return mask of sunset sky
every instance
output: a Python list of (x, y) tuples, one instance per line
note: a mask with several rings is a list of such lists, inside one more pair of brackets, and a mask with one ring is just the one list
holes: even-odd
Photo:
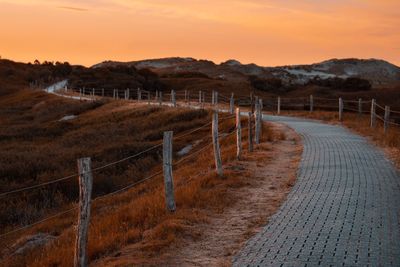
[(35, 60), (68, 61), (73, 64), (82, 64), (88, 66), (106, 60), (130, 61), (134, 60), (175, 56), (209, 59), (219, 63), (228, 59), (236, 59), (244, 63), (254, 63), (267, 66), (307, 63), (312, 63), (331, 58), (355, 57), (364, 58), (381, 58), (400, 66), (400, 0), (249, 0), (119, 0), (0, 0), (0, 57), (26, 62)]

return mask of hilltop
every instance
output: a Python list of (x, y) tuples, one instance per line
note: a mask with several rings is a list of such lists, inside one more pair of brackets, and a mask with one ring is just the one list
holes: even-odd
[(197, 60), (193, 58), (185, 58), (173, 57), (169, 58), (154, 59), (126, 62), (106, 61), (92, 66), (92, 68), (108, 67), (113, 66), (133, 66), (139, 69), (150, 69), (162, 75), (185, 73), (200, 73), (206, 75), (211, 78), (217, 78), (225, 80), (236, 81), (245, 80), (250, 76), (266, 79), (276, 78), (281, 80), (284, 84), (288, 85), (292, 84), (301, 85), (307, 84), (311, 80), (317, 78), (323, 79), (334, 78), (361, 78), (369, 81), (373, 87), (392, 87), (400, 84), (400, 68), (397, 66), (386, 61), (378, 59), (357, 59), (353, 58), (343, 59), (332, 59), (317, 63), (306, 65), (298, 65), (270, 67), (259, 66), (255, 64), (243, 64), (236, 60), (231, 59), (220, 64), (216, 64), (208, 60)]

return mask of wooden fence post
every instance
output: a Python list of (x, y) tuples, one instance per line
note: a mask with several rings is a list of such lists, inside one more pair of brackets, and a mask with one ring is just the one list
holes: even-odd
[(83, 87), (83, 95), (86, 95), (85, 87)]
[(255, 144), (259, 144), (260, 132), (260, 128), (259, 111), (259, 105), (258, 101), (256, 101), (255, 106), (254, 118), (255, 124)]
[(93, 88), (92, 87), (92, 91), (93, 99), (95, 94), (95, 89)]
[(88, 230), (90, 218), (90, 209), (92, 189), (93, 179), (91, 169), (91, 158), (79, 158), (78, 161), (79, 185), (79, 197), (80, 195), (79, 210), (77, 232), (75, 245), (74, 264), (75, 267), (84, 267), (88, 266), (87, 261), (87, 251)]
[(185, 97), (184, 102), (187, 103), (187, 93), (188, 93), (186, 89), (184, 92)]
[(362, 100), (360, 97), (358, 100), (358, 115), (361, 116), (362, 114)]
[(205, 100), (205, 97), (206, 93), (204, 92), (202, 92), (202, 105), (204, 109)]
[(152, 92), (148, 91), (148, 105), (150, 105), (151, 97), (151, 93)]
[(155, 99), (156, 103), (158, 100), (158, 98), (159, 92), (160, 91), (156, 90)]
[(231, 93), (230, 104), (230, 114), (233, 114), (234, 112), (234, 95), (235, 94)]
[(221, 156), (219, 143), (218, 136), (218, 113), (215, 109), (213, 113), (212, 128), (212, 137), (214, 150), (215, 162), (216, 171), (219, 177), (223, 175), (222, 162)]
[(339, 101), (339, 121), (342, 121), (343, 117), (343, 100), (340, 96)]
[(277, 105), (277, 114), (279, 115), (280, 114), (281, 106), (281, 99), (279, 96), (278, 98), (277, 102), (278, 100)]
[(375, 103), (375, 99), (372, 99), (371, 104), (371, 109), (370, 116), (371, 114), (370, 121), (370, 127), (373, 128), (375, 127), (376, 121), (376, 113), (375, 108), (376, 110)]
[(198, 100), (200, 106), (202, 102), (202, 92), (200, 89), (199, 94), (199, 102)]
[(116, 97), (116, 91), (117, 90), (113, 89), (113, 99), (117, 98)]
[(104, 97), (104, 88), (102, 88), (102, 97)]
[(215, 92), (213, 89), (212, 94), (212, 99), (211, 103), (214, 107), (215, 103)]
[(187, 94), (188, 100), (188, 104), (190, 107), (190, 101), (191, 103), (190, 96), (190, 91), (188, 91), (188, 96)]
[(252, 113), (250, 112), (248, 112), (248, 143), (249, 141), (248, 150), (249, 152), (253, 152), (253, 131), (252, 127), (253, 129), (252, 122)]
[(263, 102), (262, 98), (259, 99), (260, 110), (262, 113), (263, 107)]
[(310, 95), (310, 112), (313, 112), (314, 103), (313, 99), (313, 95)]
[(389, 106), (385, 106), (384, 122), (384, 133), (386, 133), (389, 126), (390, 112), (390, 108)]
[(171, 101), (173, 105), (173, 107), (176, 107), (176, 98), (175, 91), (173, 90), (171, 90)]
[(164, 174), (165, 194), (166, 205), (167, 209), (171, 212), (173, 212), (176, 210), (176, 206), (174, 196), (174, 190), (172, 170), (172, 146), (173, 132), (171, 131), (166, 131), (168, 132), (164, 132), (163, 141), (163, 170)]
[(137, 100), (140, 101), (141, 101), (142, 97), (141, 96), (141, 90), (139, 87), (137, 90), (138, 95)]
[(253, 112), (254, 114), (254, 94), (252, 93), (250, 93), (250, 100), (251, 110), (250, 108), (252, 114)]
[(242, 146), (241, 129), (240, 112), (240, 108), (236, 108), (236, 121), (237, 139), (237, 153), (236, 155), (238, 160), (240, 160), (242, 151)]
[(217, 112), (218, 110), (218, 91), (215, 91), (214, 94), (214, 108)]
[(162, 91), (159, 91), (158, 102), (159, 100), (159, 104), (161, 107), (163, 99)]

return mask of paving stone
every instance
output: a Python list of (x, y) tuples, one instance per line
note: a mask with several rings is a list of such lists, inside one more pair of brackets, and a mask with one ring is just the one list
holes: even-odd
[(304, 148), (296, 183), (278, 212), (272, 216), (268, 225), (248, 242), (242, 250), (234, 257), (233, 266), (396, 266), (400, 266), (400, 174), (380, 150), (369, 144), (365, 138), (359, 136), (340, 126), (328, 125), (317, 121), (278, 116), (264, 116), (264, 119), (284, 123), (293, 129), (302, 137)]

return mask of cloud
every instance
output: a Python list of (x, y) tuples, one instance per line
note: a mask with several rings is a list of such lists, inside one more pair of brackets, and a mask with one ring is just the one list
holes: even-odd
[(66, 6), (58, 6), (57, 8), (70, 10), (73, 11), (81, 11), (79, 12), (89, 11), (89, 9), (76, 7)]

